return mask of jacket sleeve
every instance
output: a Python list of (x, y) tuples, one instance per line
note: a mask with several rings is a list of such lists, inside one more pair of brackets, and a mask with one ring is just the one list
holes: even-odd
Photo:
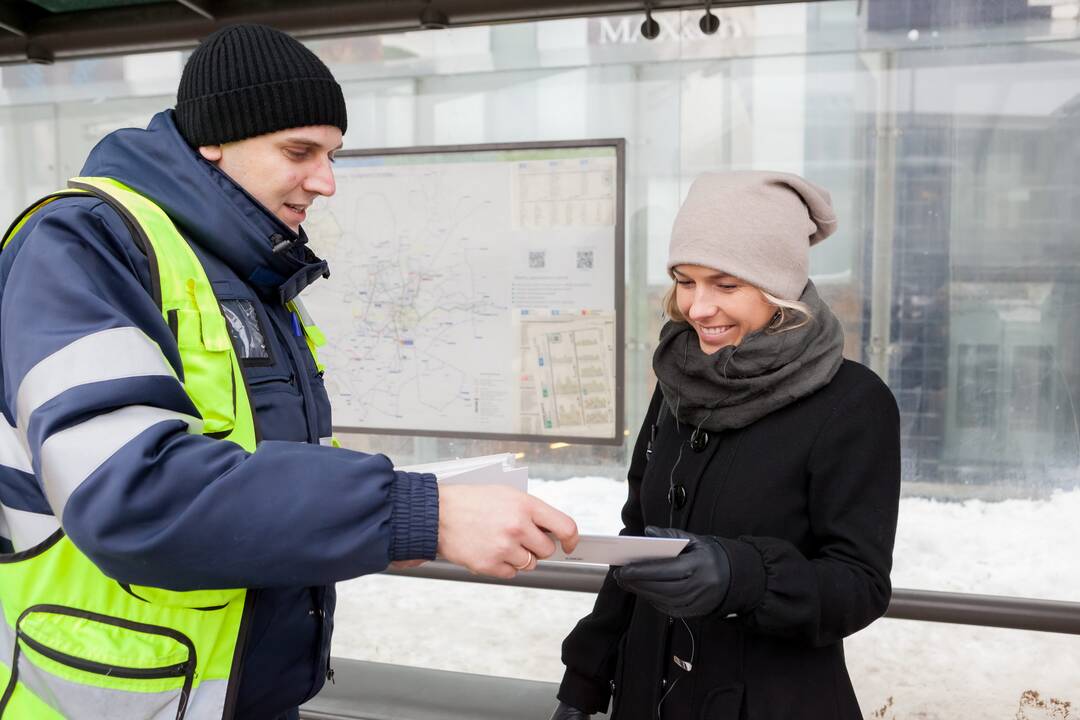
[[(609, 570), (595, 602), (593, 611), (579, 622), (562, 644), (562, 661), (567, 666), (558, 693), (558, 699), (588, 713), (605, 712), (610, 699), (612, 681), (615, 675), (619, 646), (623, 635), (629, 625), (634, 606), (634, 595), (620, 589)], [(644, 534), (644, 525), (640, 502), (640, 493), (647, 460), (646, 452), (651, 428), (656, 421), (663, 395), (657, 386), (645, 419), (636, 441), (628, 474), (628, 498), (622, 510), (623, 529), (619, 535), (640, 536)]]
[(173, 336), (145, 286), (149, 263), (136, 250), (118, 216), (108, 206), (83, 200), (58, 202), (20, 232), (0, 304), (0, 353), (8, 418), (30, 456), (34, 473), (65, 532), (105, 573), (122, 582), (179, 590), (216, 588), (319, 585), (382, 570), (391, 560), (435, 557), (439, 501), (434, 476), (395, 472), (387, 457), (300, 443), (262, 442), (254, 452), (197, 434), (201, 419), (181, 385), (182, 368)]
[(830, 645), (868, 625), (886, 612), (891, 594), (890, 574), (900, 489), (899, 413), (892, 392), (876, 376), (853, 387), (834, 409), (811, 448), (808, 465), (810, 527), (818, 546), (808, 557), (788, 541), (769, 537), (744, 536), (737, 539), (721, 539), (731, 560), (732, 584), (718, 612), (725, 616), (735, 613), (748, 628), (761, 633), (798, 638), (814, 645)]

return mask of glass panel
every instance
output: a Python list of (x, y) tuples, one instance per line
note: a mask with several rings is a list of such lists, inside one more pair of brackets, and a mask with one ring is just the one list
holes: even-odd
[[(955, 720), (959, 718), (1015, 718), (1023, 720), (1066, 720), (1073, 717), (1080, 700), (1077, 682), (1080, 672), (1080, 641), (1069, 635), (896, 620), (881, 620), (846, 641), (846, 661), (864, 717), (875, 720)], [(490, 586), (434, 580), (374, 576), (339, 584), (339, 610), (334, 642), (334, 654), (388, 663), (556, 682), (562, 678), (560, 643), (580, 616), (592, 606), (590, 594)]]
[(1010, 432), (1038, 432), (1040, 428), (1051, 426), (1051, 410), (1053, 401), (1052, 346), (1019, 346), (1013, 349), (1011, 388), (1012, 400), (1008, 409)]
[(968, 345), (958, 345), (959, 361), (957, 387), (958, 402), (957, 413), (957, 426), (964, 428), (981, 428), (994, 429), (996, 425), (997, 394), (995, 391), (999, 374), (997, 345)]
[[(895, 586), (1074, 600), (1080, 597), (1080, 577), (1075, 571), (1075, 519), (1080, 516), (1080, 242), (1080, 2), (1074, 0), (837, 0), (828, 2), (717, 9), (721, 30), (707, 37), (698, 30), (699, 11), (656, 13), (663, 32), (654, 42), (641, 38), (638, 14), (312, 42), (345, 87), (351, 122), (346, 148), (626, 137), (626, 443), (618, 447), (355, 435), (341, 437), (348, 447), (386, 453), (400, 464), (505, 451), (519, 453), (544, 497), (575, 514), (586, 531), (617, 531), (628, 454), (652, 389), (651, 355), (660, 325), (659, 301), (668, 285), (664, 265), (672, 220), (691, 180), (701, 172), (738, 168), (800, 171), (832, 191), (841, 230), (812, 253), (811, 274), (844, 324), (846, 356), (867, 364), (888, 381), (900, 406), (903, 438), (903, 493), (893, 578)], [(171, 105), (185, 54), (174, 52), (0, 69), (0, 208), (7, 217), (77, 172), (96, 139), (116, 126), (144, 124), (153, 112)], [(882, 623), (851, 642), (852, 667), (868, 713), (894, 700), (878, 717), (1039, 715), (1019, 699), (1026, 690), (1061, 698), (1071, 689), (1024, 673), (1060, 666), (1076, 675), (1075, 641), (1045, 635), (896, 623)], [(409, 619), (413, 632), (382, 640), (383, 612), (401, 618), (457, 588), (445, 583), (419, 593), (420, 581), (368, 578), (347, 584), (341, 601), (337, 653), (425, 664), (460, 656), (480, 664), (490, 647), (519, 644), (540, 666), (505, 661), (469, 666), (469, 671), (556, 678), (558, 641), (590, 603), (576, 593), (558, 610), (560, 594), (473, 587), (460, 617), (500, 617), (505, 643), (488, 634), (478, 652), (432, 649), (422, 658), (407, 651), (435, 641), (426, 624)], [(951, 711), (934, 676), (982, 667), (985, 654), (997, 704), (988, 712)], [(895, 680), (922, 669), (920, 645), (956, 650), (922, 680)], [(1016, 656), (983, 652), (990, 636), (1017, 650)], [(486, 607), (487, 598), (516, 608), (503, 617)], [(975, 702), (990, 695), (974, 689), (957, 695)]]
[(333, 655), (393, 664), (554, 682), (561, 678), (560, 646), (563, 638), (592, 606), (593, 597), (586, 593), (545, 590), (383, 576), (370, 576), (339, 584)]

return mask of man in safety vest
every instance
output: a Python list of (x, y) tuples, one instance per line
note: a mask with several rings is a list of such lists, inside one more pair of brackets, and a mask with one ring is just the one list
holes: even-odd
[(336, 582), (439, 555), (479, 573), (508, 578), (555, 551), (547, 529), (570, 551), (578, 538), (573, 520), (531, 496), (501, 487), (436, 486), (435, 476), (395, 471), (389, 458), (336, 448), (317, 349), (324, 340), (296, 297), (308, 284), (327, 274), (327, 265), (309, 249), (301, 226), (314, 199), (335, 193), (332, 161), (346, 129), (345, 97), (326, 66), (300, 43), (268, 27), (241, 24), (206, 37), (184, 68), (175, 109), (157, 114), (145, 130), (124, 129), (103, 138), (69, 187), (29, 207), (5, 234), (0, 259), (0, 354), (3, 385), (0, 460), (0, 718), (297, 718), (297, 707), (318, 692), (327, 676)]

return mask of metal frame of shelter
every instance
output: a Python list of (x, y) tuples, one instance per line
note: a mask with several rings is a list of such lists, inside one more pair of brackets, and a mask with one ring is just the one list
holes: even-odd
[[(706, 2), (680, 0), (438, 0), (3, 0), (0, 4), (0, 64), (25, 63), (49, 63), (59, 60), (195, 47), (200, 38), (225, 25), (247, 21), (271, 25), (305, 39), (579, 17), (704, 8)], [(712, 0), (708, 4), (717, 11), (727, 7), (795, 3), (807, 0)]]

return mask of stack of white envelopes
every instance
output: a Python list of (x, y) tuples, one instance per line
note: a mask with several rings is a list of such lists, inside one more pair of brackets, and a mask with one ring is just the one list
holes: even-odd
[(399, 467), (395, 469), (402, 471), (434, 474), (440, 484), (507, 485), (527, 493), (528, 485), (528, 467), (515, 467), (515, 457), (511, 452), (491, 455), (441, 461), (431, 463)]

